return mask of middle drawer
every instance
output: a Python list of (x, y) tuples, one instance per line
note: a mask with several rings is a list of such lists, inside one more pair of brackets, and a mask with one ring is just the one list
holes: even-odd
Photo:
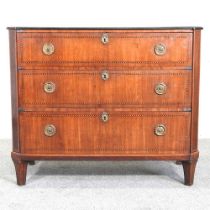
[(169, 107), (185, 108), (191, 106), (191, 72), (187, 70), (159, 71), (112, 71), (82, 71), (76, 70), (78, 71), (60, 71), (56, 72), (44, 71), (20, 71), (19, 78), (19, 104), (21, 107), (34, 106), (48, 106), (62, 107), (90, 105), (111, 105), (120, 106), (125, 105), (143, 107)]

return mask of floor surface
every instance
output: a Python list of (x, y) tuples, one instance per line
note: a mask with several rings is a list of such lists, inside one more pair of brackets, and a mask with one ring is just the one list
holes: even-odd
[(16, 185), (15, 170), (10, 157), (11, 145), (11, 140), (0, 140), (0, 210), (14, 209), (15, 210), (43, 210), (52, 210), (56, 209), (63, 210), (67, 209), (70, 210), (99, 210), (130, 210), (134, 209), (139, 210), (162, 209), (171, 210), (169, 209), (186, 210), (201, 210), (210, 209), (210, 140), (203, 139), (199, 141), (200, 143), (200, 157), (197, 165), (194, 185), (190, 187), (183, 185), (183, 171), (181, 165), (177, 165), (173, 162), (157, 161), (126, 161), (104, 162), (88, 161), (54, 161), (36, 162), (36, 166), (28, 166), (27, 185), (21, 187)]

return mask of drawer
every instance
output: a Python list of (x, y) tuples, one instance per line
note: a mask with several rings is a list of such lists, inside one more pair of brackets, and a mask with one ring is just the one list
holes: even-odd
[(192, 65), (192, 33), (171, 33), (149, 32), (147, 33), (123, 31), (119, 32), (112, 31), (76, 32), (65, 32), (67, 33), (62, 32), (41, 32), (27, 33), (21, 32), (17, 33), (18, 59), (18, 64), (19, 68), (40, 68), (40, 66), (50, 66), (54, 67), (73, 66), (84, 66), (109, 65), (117, 65), (121, 66), (126, 65), (138, 66), (175, 67), (185, 67), (190, 68)]
[(19, 103), (21, 107), (38, 106), (62, 107), (77, 106), (87, 106), (110, 105), (121, 106), (156, 107), (191, 108), (191, 71), (184, 70), (168, 71), (117, 71), (67, 71), (59, 72), (47, 71), (43, 72), (31, 71), (22, 71), (19, 75)]
[(109, 155), (122, 154), (126, 155), (133, 154), (185, 154), (189, 153), (190, 143), (190, 127), (191, 113), (185, 112), (157, 112), (117, 111), (112, 111), (106, 110), (106, 112), (100, 111), (79, 111), (52, 113), (54, 112), (22, 112), (20, 115), (20, 129), (21, 153), (40, 154), (71, 154), (80, 155), (84, 154), (88, 155)]

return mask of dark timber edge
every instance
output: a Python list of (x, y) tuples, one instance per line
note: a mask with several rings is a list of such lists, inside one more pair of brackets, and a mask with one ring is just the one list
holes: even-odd
[(195, 29), (202, 30), (203, 28), (199, 26), (184, 26), (182, 27), (7, 27), (7, 29), (12, 30), (193, 30)]

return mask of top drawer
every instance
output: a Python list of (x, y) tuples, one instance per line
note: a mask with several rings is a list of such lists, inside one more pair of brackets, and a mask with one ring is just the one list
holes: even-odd
[(48, 66), (46, 67), (85, 66), (104, 66), (126, 66), (159, 67), (176, 67), (190, 68), (192, 65), (192, 33), (185, 32), (181, 33), (151, 32), (140, 32), (118, 31), (83, 31), (77, 32), (73, 31), (63, 32), (42, 32), (18, 32), (17, 35), (18, 59), (18, 64), (19, 68), (25, 68), (29, 69), (33, 67), (33, 69)]

